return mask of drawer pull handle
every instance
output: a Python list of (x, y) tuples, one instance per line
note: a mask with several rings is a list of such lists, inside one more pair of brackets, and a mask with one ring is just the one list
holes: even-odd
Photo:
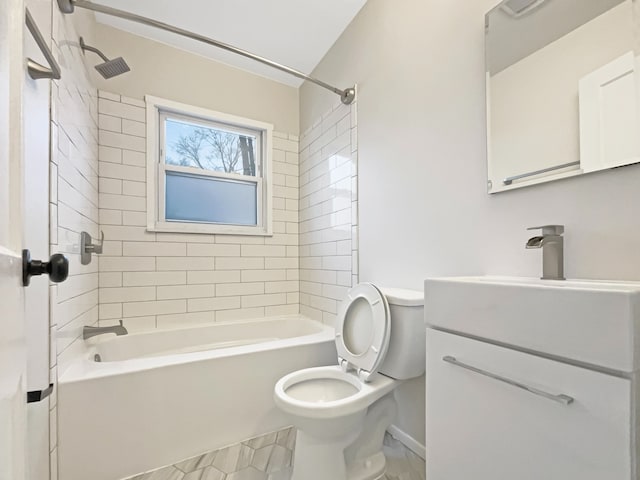
[(516, 381), (458, 361), (455, 357), (449, 356), (445, 356), (441, 359), (446, 362), (488, 377), (522, 389), (534, 394), (554, 401), (565, 405), (569, 405), (574, 402), (574, 398), (563, 394), (556, 395), (538, 389)]

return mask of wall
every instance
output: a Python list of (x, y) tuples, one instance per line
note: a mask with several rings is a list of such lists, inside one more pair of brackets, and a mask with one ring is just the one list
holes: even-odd
[(272, 156), (273, 186), (273, 237), (155, 233), (146, 231), (146, 146), (145, 103), (141, 100), (99, 91), (99, 184), (100, 228), (105, 234), (104, 252), (98, 259), (100, 267), (100, 325), (111, 324), (122, 318), (128, 331), (142, 330), (294, 313), (299, 313), (298, 225), (298, 139), (296, 135), (274, 132)]
[[(56, 5), (53, 1), (52, 50), (62, 69), (62, 79), (52, 82), (51, 115), (50, 208), (50, 243), (51, 253), (63, 252), (70, 261), (68, 281), (50, 287), (51, 359), (51, 381), (56, 382), (70, 360), (84, 346), (81, 337), (82, 326), (96, 324), (98, 319), (98, 272), (96, 262), (86, 266), (80, 265), (79, 244), (79, 233), (84, 230), (93, 235), (98, 234), (98, 162), (97, 93), (90, 80), (78, 44), (78, 27), (90, 32), (93, 18), (89, 15), (62, 16)], [(50, 401), (50, 417), (51, 479), (57, 479), (57, 398), (55, 389)]]
[[(299, 116), (298, 89), (274, 81), (242, 70), (135, 35), (97, 23), (95, 44), (110, 57), (123, 56), (131, 68), (131, 72), (108, 80), (103, 79), (100, 75), (94, 75), (94, 81), (99, 89), (118, 93), (133, 98), (142, 98), (146, 95), (152, 95), (188, 104), (272, 123), (277, 131), (298, 134)], [(90, 59), (97, 64), (100, 60), (93, 54)]]
[(493, 182), (494, 189), (502, 187), (502, 179), (514, 175), (580, 160), (580, 142), (578, 85), (581, 78), (633, 49), (633, 33), (631, 27), (631, 2), (625, 2), (491, 77), (489, 88), (491, 116), (491, 159), (489, 177)]
[(340, 301), (344, 298), (349, 287), (357, 283), (357, 166), (356, 103), (346, 107), (334, 97), (334, 105), (301, 135), (300, 144), (300, 293), (301, 313), (320, 321), (333, 325)]
[[(640, 225), (634, 205), (640, 205), (640, 165), (630, 166), (489, 196), (486, 192), (484, 14), (498, 2), (491, 0), (459, 3), (446, 0), (370, 0), (314, 71), (315, 76), (338, 85), (358, 84), (359, 266), (360, 280), (407, 288), (422, 289), (425, 277), (452, 275), (487, 274), (540, 276), (541, 252), (524, 250), (528, 227), (549, 223), (566, 225), (566, 273), (569, 278), (640, 280)], [(424, 442), (423, 421), (424, 407), (418, 384), (400, 391), (400, 427)], [(312, 85), (303, 85), (301, 92), (301, 131), (305, 131), (334, 101), (334, 97)]]

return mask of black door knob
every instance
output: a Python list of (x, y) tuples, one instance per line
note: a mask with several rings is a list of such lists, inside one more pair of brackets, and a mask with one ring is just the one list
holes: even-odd
[(32, 260), (28, 249), (22, 250), (22, 263), (23, 285), (27, 287), (30, 283), (30, 277), (44, 274), (48, 274), (51, 281), (57, 283), (62, 282), (68, 278), (69, 264), (68, 259), (62, 254), (55, 254), (50, 257), (49, 262), (43, 262), (39, 260)]

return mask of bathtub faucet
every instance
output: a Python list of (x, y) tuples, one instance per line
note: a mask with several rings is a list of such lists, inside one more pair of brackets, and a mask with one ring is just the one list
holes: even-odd
[(84, 326), (83, 331), (83, 339), (85, 340), (92, 337), (103, 334), (110, 333), (114, 333), (119, 336), (128, 334), (127, 329), (123, 325), (122, 319), (120, 320), (119, 325), (117, 325), (106, 327), (100, 327)]

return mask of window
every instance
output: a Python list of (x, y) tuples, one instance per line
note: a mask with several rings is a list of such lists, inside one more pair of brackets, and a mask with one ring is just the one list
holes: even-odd
[(272, 125), (147, 96), (147, 171), (147, 205), (148, 229), (152, 231), (262, 235), (271, 235), (271, 205), (270, 158)]

